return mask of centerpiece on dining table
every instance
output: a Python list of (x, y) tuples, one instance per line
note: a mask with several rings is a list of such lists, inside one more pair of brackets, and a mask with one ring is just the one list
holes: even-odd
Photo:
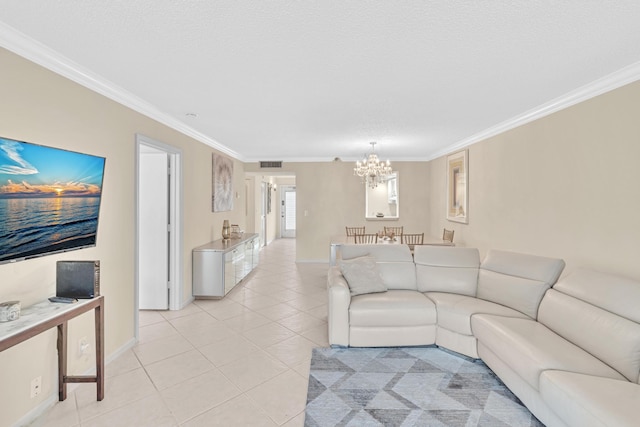
[(394, 242), (398, 241), (398, 238), (393, 231), (389, 231), (385, 233), (384, 231), (378, 231), (378, 239), (387, 242)]

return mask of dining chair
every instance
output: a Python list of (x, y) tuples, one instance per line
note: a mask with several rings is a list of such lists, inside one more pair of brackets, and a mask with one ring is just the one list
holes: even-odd
[(348, 227), (347, 225), (346, 230), (346, 235), (349, 236), (353, 236), (357, 234), (365, 234), (365, 228), (364, 226), (360, 227)]
[(409, 245), (410, 248), (413, 248), (414, 245), (420, 245), (424, 244), (424, 233), (414, 234), (410, 233), (412, 234), (407, 233), (409, 234), (402, 234), (401, 237), (401, 243)]
[(403, 226), (395, 226), (387, 227), (389, 226), (384, 226), (384, 234), (388, 236), (391, 232), (392, 233), (396, 236), (402, 236), (403, 232)]
[(356, 245), (357, 244), (376, 244), (378, 240), (378, 235), (376, 234), (355, 234), (354, 236)]
[(454, 230), (447, 230), (446, 227), (443, 231), (443, 235), (442, 239), (443, 241), (447, 241), (452, 243), (453, 241), (454, 234)]

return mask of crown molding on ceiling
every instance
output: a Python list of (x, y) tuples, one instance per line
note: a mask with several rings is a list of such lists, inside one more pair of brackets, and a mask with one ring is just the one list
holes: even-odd
[[(0, 46), (98, 93), (159, 122), (238, 160), (245, 162), (258, 161), (251, 158), (247, 158), (192, 128), (138, 97), (54, 51), (54, 50), (23, 34), (12, 27), (0, 22)], [(528, 123), (638, 80), (640, 80), (640, 62), (637, 62), (528, 111), (455, 143), (424, 158), (402, 159), (394, 159), (394, 161), (429, 161)], [(312, 158), (282, 159), (287, 162), (314, 162), (327, 160)]]
[(444, 156), (473, 144), (497, 135), (564, 109), (636, 81), (640, 79), (640, 62), (636, 62), (619, 70), (587, 84), (526, 112), (469, 137), (435, 153), (429, 160)]
[(154, 106), (102, 77), (88, 70), (43, 44), (23, 34), (12, 27), (0, 22), (0, 45), (10, 51), (81, 85), (140, 113), (167, 126), (238, 160), (244, 161), (241, 155), (171, 116), (161, 111)]

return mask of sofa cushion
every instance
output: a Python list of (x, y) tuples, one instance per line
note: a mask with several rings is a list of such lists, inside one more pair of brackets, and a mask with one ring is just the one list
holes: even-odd
[(621, 374), (584, 350), (561, 337), (540, 323), (530, 319), (514, 318), (483, 314), (476, 314), (471, 319), (473, 333), (480, 342), (499, 357), (508, 366), (517, 373), (534, 389), (539, 390), (539, 378), (542, 371), (553, 369), (582, 373), (622, 380), (626, 379)]
[(370, 256), (363, 256), (355, 258), (341, 261), (340, 265), (340, 269), (348, 284), (352, 296), (363, 294), (382, 292), (386, 292), (387, 288), (379, 274), (375, 258)]
[(473, 335), (471, 328), (471, 316), (476, 313), (493, 314), (501, 316), (528, 318), (522, 313), (507, 307), (491, 302), (468, 296), (455, 294), (435, 292), (429, 292), (425, 294), (436, 304), (438, 326), (465, 335)]
[(478, 271), (480, 263), (479, 252), (474, 248), (468, 248), (426, 245), (417, 245), (414, 250), (414, 258), (416, 266), (417, 284), (418, 290), (422, 292), (447, 292), (471, 296), (475, 296), (477, 289)]
[(371, 256), (375, 258), (380, 275), (387, 289), (404, 289), (417, 290), (415, 266), (409, 247), (407, 245), (393, 244), (373, 244), (369, 245), (359, 244), (349, 244), (341, 246), (341, 255), (343, 260), (364, 256)]
[(416, 278), (415, 265), (411, 262), (387, 262), (381, 261), (377, 263), (378, 270), (383, 281), (388, 289), (412, 290), (417, 291), (416, 282)]
[(554, 285), (554, 289), (599, 307), (640, 324), (640, 282), (619, 276), (582, 269), (578, 269)]
[(567, 295), (554, 289), (550, 289), (543, 299), (539, 310), (538, 321), (559, 335), (577, 345), (615, 369), (626, 377), (629, 381), (637, 382), (640, 369), (640, 324), (634, 322), (576, 298)]
[(540, 393), (545, 403), (569, 426), (601, 426), (634, 427), (639, 425), (638, 410), (640, 403), (640, 385), (630, 382), (562, 371), (550, 370), (542, 373), (540, 380)]
[(501, 304), (519, 311), (534, 319), (537, 317), (537, 310), (540, 302), (546, 290), (557, 281), (565, 265), (563, 260), (532, 255), (490, 250), (480, 266), (477, 297), (483, 299)]
[(415, 291), (405, 290), (390, 290), (384, 293), (360, 295), (353, 297), (349, 308), (350, 326), (367, 326), (371, 327), (432, 325), (436, 323), (436, 311), (434, 303), (423, 294)]

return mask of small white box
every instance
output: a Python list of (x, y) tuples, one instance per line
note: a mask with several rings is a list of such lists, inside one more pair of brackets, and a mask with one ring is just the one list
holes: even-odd
[(6, 302), (0, 303), (0, 322), (4, 322), (16, 320), (20, 317), (20, 310), (21, 308), (20, 301), (8, 301)]

